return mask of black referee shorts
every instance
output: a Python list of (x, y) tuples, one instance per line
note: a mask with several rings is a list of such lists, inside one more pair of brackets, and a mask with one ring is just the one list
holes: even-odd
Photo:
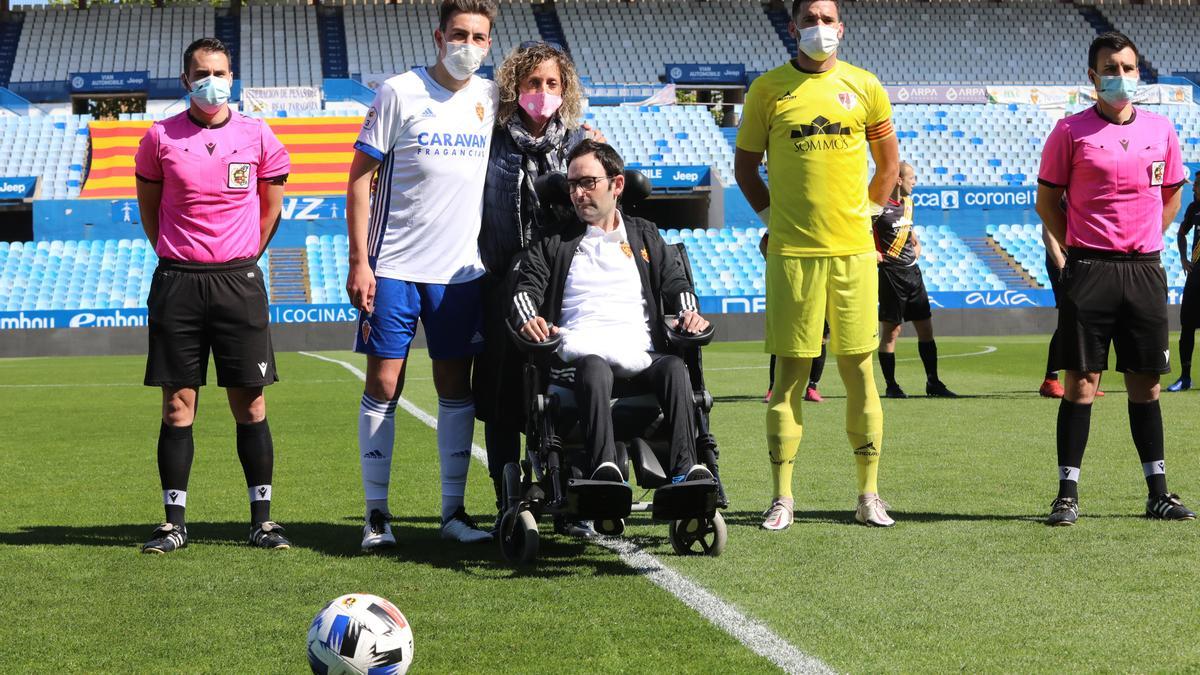
[(210, 349), (215, 360), (218, 384), (222, 387), (262, 387), (278, 381), (270, 332), (267, 294), (261, 272), (252, 258), (217, 264), (189, 263), (163, 259), (155, 272), (148, 298), (149, 340), (145, 385), (160, 387), (197, 387), (205, 385)]
[(1158, 253), (1133, 254), (1070, 248), (1063, 278), (1063, 297), (1059, 308), (1058, 347), (1054, 368), (1087, 372), (1100, 372), (1107, 369), (1109, 345), (1114, 344), (1117, 358), (1116, 370), (1123, 373), (1162, 374), (1170, 371), (1169, 356), (1166, 276)]
[(1182, 327), (1194, 328), (1200, 326), (1200, 273), (1194, 268), (1186, 278), (1180, 309), (1180, 319)]
[(920, 269), (916, 264), (908, 266), (879, 265), (879, 321), (899, 325), (909, 321), (919, 321), (931, 318), (931, 310), (927, 292)]

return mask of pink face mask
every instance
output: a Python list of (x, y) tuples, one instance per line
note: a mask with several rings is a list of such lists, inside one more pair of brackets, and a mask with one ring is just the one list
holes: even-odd
[(537, 93), (522, 93), (519, 97), (519, 104), (526, 114), (538, 124), (542, 124), (549, 120), (561, 106), (563, 100), (561, 96), (539, 92)]

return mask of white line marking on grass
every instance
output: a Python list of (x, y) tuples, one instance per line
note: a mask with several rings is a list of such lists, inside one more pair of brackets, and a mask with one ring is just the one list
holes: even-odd
[[(599, 543), (618, 555), (623, 562), (656, 585), (670, 593), (711, 623), (733, 637), (750, 650), (765, 658), (788, 673), (834, 673), (832, 669), (820, 660), (806, 654), (789, 643), (764, 624), (749, 617), (698, 584), (665, 565), (656, 557), (628, 541), (610, 537), (600, 537)], [(437, 419), (402, 397), (398, 401), (399, 405), (427, 426), (436, 429)], [(298, 352), (303, 355), (341, 366), (365, 382), (365, 373), (353, 364), (314, 353)], [(472, 455), (486, 466), (486, 452), (477, 445), (472, 444)]]
[[(430, 427), (436, 430), (437, 426), (437, 419), (424, 411), (402, 396), (398, 400), (398, 405), (413, 416)], [(299, 354), (342, 366), (357, 377), (360, 381), (365, 381), (365, 372), (350, 363), (321, 355), (302, 351)], [(487, 462), (486, 451), (473, 443), (471, 449), (472, 455), (486, 466)], [(406, 378), (407, 381), (417, 378)]]
[(712, 624), (726, 632), (755, 653), (769, 660), (787, 673), (834, 673), (830, 667), (818, 659), (804, 653), (773, 632), (769, 627), (747, 616), (695, 582), (663, 564), (659, 559), (626, 540), (612, 537), (599, 537), (597, 542), (618, 554), (622, 561), (661, 588), (669, 592)]
[[(938, 356), (939, 361), (943, 359), (969, 357), (991, 354), (999, 350), (994, 346), (986, 346), (980, 351), (959, 354), (941, 355)], [(753, 370), (764, 370), (768, 368), (767, 364), (762, 365), (729, 367), (704, 368), (705, 372), (726, 371)], [(895, 360), (898, 362), (918, 361), (920, 357), (909, 357)], [(769, 357), (769, 355), (764, 354), (764, 356)]]

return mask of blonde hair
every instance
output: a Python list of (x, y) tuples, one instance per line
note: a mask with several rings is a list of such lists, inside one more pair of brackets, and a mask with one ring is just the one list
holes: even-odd
[(539, 43), (525, 49), (517, 48), (510, 52), (494, 74), (500, 97), (497, 124), (503, 126), (519, 111), (520, 84), (530, 73), (547, 60), (555, 60), (560, 72), (561, 94), (563, 101), (557, 113), (567, 129), (573, 129), (579, 126), (582, 113), (582, 86), (572, 61), (565, 53), (545, 43)]

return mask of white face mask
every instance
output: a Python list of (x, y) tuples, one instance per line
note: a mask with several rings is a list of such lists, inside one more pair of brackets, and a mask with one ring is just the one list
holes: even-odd
[(467, 43), (446, 43), (446, 54), (442, 61), (442, 65), (453, 78), (460, 81), (469, 79), (480, 67), (486, 54), (486, 50), (473, 44)]
[(798, 44), (800, 51), (814, 61), (823, 62), (833, 55), (840, 43), (837, 27), (822, 24), (801, 29), (798, 34)]
[(214, 114), (222, 108), (228, 101), (231, 95), (231, 82), (221, 77), (209, 76), (196, 81), (192, 86), (190, 93), (190, 101), (194, 103), (206, 114)]

